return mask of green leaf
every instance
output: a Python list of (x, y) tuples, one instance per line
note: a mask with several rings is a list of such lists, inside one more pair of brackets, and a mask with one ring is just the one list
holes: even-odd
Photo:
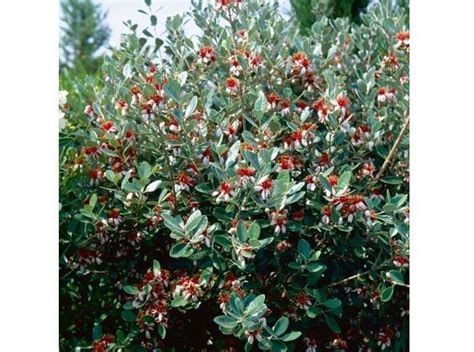
[(126, 79), (130, 77), (132, 72), (132, 67), (133, 67), (131, 63), (129, 61), (123, 68), (122, 72), (124, 76)]
[(134, 312), (130, 310), (122, 310), (121, 315), (122, 319), (128, 322), (135, 322), (136, 320), (136, 316)]
[(293, 194), (287, 197), (286, 196), (285, 203), (287, 205), (297, 202), (299, 200), (304, 196), (305, 192), (306, 191), (302, 191)]
[(179, 104), (178, 92), (180, 88), (179, 84), (175, 80), (171, 80), (163, 87), (164, 91), (166, 94), (168, 96), (176, 102), (178, 102)]
[(185, 306), (187, 303), (187, 301), (182, 295), (178, 296), (171, 301), (171, 307), (177, 308), (180, 307)]
[(381, 182), (388, 184), (394, 185), (398, 185), (403, 183), (403, 180), (401, 178), (393, 176), (388, 176), (381, 179)]
[(311, 248), (309, 244), (306, 240), (302, 239), (300, 239), (300, 241), (298, 243), (298, 252), (306, 259), (308, 259), (310, 256)]
[(232, 246), (232, 242), (228, 235), (223, 235), (219, 234), (213, 236), (215, 242), (227, 248), (233, 247)]
[(265, 307), (264, 303), (265, 299), (265, 295), (263, 294), (261, 294), (253, 299), (246, 308), (245, 312), (249, 315), (252, 315), (256, 313), (260, 310)]
[(333, 299), (331, 299), (324, 302), (324, 304), (327, 308), (331, 309), (335, 309), (341, 306), (342, 302), (339, 299), (335, 298)]
[(118, 179), (119, 176), (115, 174), (116, 173), (111, 170), (106, 170), (105, 173), (105, 175), (107, 179), (115, 184), (117, 183)]
[(250, 151), (244, 150), (243, 153), (245, 158), (256, 170), (260, 170), (260, 164), (258, 160), (258, 158), (254, 153)]
[(186, 109), (184, 117), (187, 118), (192, 115), (195, 110), (197, 105), (198, 99), (196, 96), (193, 96), (193, 97), (189, 103)]
[(243, 222), (239, 222), (237, 225), (237, 236), (239, 240), (243, 243), (247, 241), (248, 237), (246, 227), (244, 223)]
[(273, 331), (275, 335), (279, 336), (283, 334), (287, 329), (289, 325), (289, 320), (287, 317), (283, 316), (277, 321), (273, 328)]
[(140, 192), (142, 188), (139, 184), (135, 183), (132, 183), (128, 182), (124, 184), (123, 183), (122, 189), (127, 192), (138, 193)]
[(155, 50), (158, 50), (164, 43), (164, 41), (163, 40), (159, 38), (155, 38)]
[(322, 314), (322, 310), (316, 307), (312, 306), (310, 306), (306, 312), (308, 317), (312, 319), (316, 317), (321, 314)]
[(382, 302), (386, 302), (390, 300), (392, 298), (394, 290), (394, 287), (392, 286), (390, 286), (386, 288), (381, 292), (381, 294), (380, 298)]
[(153, 271), (154, 275), (158, 275), (160, 273), (161, 267), (160, 263), (156, 260), (153, 260)]
[(182, 71), (178, 76), (178, 78), (179, 86), (177, 86), (178, 90), (181, 86), (182, 88), (186, 82), (188, 77), (188, 72), (186, 71)]
[(350, 171), (346, 171), (342, 173), (342, 174), (339, 178), (338, 182), (337, 187), (338, 190), (342, 190), (348, 187), (349, 186), (352, 175), (352, 172)]
[(93, 194), (90, 199), (89, 202), (90, 210), (93, 210), (97, 202), (97, 198), (98, 199), (96, 194)]
[(285, 343), (281, 341), (275, 340), (277, 341), (271, 341), (271, 351), (274, 352), (284, 352), (288, 351), (288, 349)]
[(250, 227), (248, 231), (248, 237), (251, 239), (255, 239), (255, 240), (259, 238), (260, 234), (260, 227), (257, 222), (253, 222)]
[(200, 211), (199, 210), (195, 210), (189, 217), (185, 225), (185, 231), (190, 233), (191, 232), (199, 225), (201, 221), (203, 221), (204, 216), (202, 216)]
[(132, 295), (136, 295), (140, 293), (141, 291), (137, 288), (135, 286), (129, 285), (125, 285), (124, 287), (123, 285), (123, 290), (127, 293)]
[(326, 268), (326, 266), (317, 262), (312, 262), (307, 265), (308, 272), (309, 271), (312, 273), (316, 273), (324, 271)]
[(151, 6), (152, 0), (145, 0), (145, 4), (148, 6)]
[(164, 223), (167, 228), (173, 232), (180, 234), (183, 234), (184, 230), (184, 225), (182, 220), (180, 217), (176, 218), (168, 214), (164, 213), (162, 216), (164, 220)]
[(301, 332), (297, 331), (292, 331), (294, 332), (291, 332), (282, 336), (281, 339), (282, 341), (287, 342), (295, 340), (301, 336)]
[(99, 324), (95, 324), (92, 331), (92, 336), (93, 340), (95, 340), (99, 339), (102, 335), (102, 326)]
[(161, 339), (165, 339), (166, 335), (166, 328), (161, 325), (158, 325), (158, 333), (161, 338)]
[(116, 332), (117, 341), (119, 344), (123, 344), (125, 339), (125, 334), (122, 330), (118, 329)]
[[(140, 46), (141, 47), (145, 46), (146, 42), (147, 44), (147, 39), (142, 37), (143, 38), (139, 38), (139, 41), (138, 39)], [(151, 35), (149, 32), (148, 33)]]
[(257, 242), (259, 242), (259, 248), (260, 248), (264, 247), (273, 242), (274, 238), (273, 237), (270, 237), (263, 239)]
[(180, 243), (176, 243), (178, 244), (173, 245), (170, 250), (170, 256), (176, 258), (187, 256), (188, 256), (188, 252), (189, 248), (188, 244)]
[(226, 316), (218, 316), (214, 318), (214, 322), (220, 326), (221, 326), (228, 329), (232, 329), (236, 327), (237, 325), (237, 320), (233, 318)]
[[(285, 184), (289, 183), (290, 179), (290, 175), (288, 171), (289, 170), (284, 170), (280, 172), (277, 177), (277, 181), (280, 183)], [(264, 160), (269, 162), (272, 159), (268, 158), (269, 159), (265, 158)], [(263, 153), (263, 149), (262, 152), (262, 160), (264, 155), (267, 155), (267, 153)]]
[(199, 281), (200, 285), (206, 286), (208, 284), (210, 277), (211, 279), (212, 271), (213, 271), (212, 267), (209, 267), (204, 270), (203, 271), (200, 276)]
[(404, 279), (402, 274), (398, 271), (394, 270), (390, 270), (387, 274), (388, 277), (394, 282), (400, 284), (404, 284)]
[(326, 323), (331, 330), (335, 333), (341, 333), (341, 329), (336, 321), (332, 316), (328, 315), (326, 315), (325, 318)]
[(138, 168), (138, 174), (141, 179), (148, 179), (151, 175), (153, 171), (149, 163), (145, 162), (141, 162)]
[(258, 143), (257, 141), (251, 132), (247, 130), (246, 130), (242, 132), (242, 137), (245, 142), (251, 145), (255, 145)]
[(217, 207), (219, 208), (214, 208), (213, 213), (214, 216), (219, 220), (225, 222), (234, 220), (233, 219), (233, 212), (229, 212), (224, 209), (225, 208)]
[(202, 183), (202, 184), (197, 185), (194, 189), (199, 192), (207, 194), (211, 193), (214, 190), (207, 184)]
[(225, 167), (226, 169), (234, 163), (238, 156), (240, 149), (240, 142), (238, 139), (230, 148), (228, 152), (227, 158), (225, 163)]
[(127, 347), (127, 352), (129, 351), (132, 352), (147, 352), (147, 351), (143, 346), (134, 344)]
[(155, 26), (157, 23), (157, 17), (154, 15), (153, 14), (150, 18), (151, 25)]
[(161, 180), (156, 180), (147, 185), (147, 187), (145, 189), (144, 193), (149, 193), (153, 192), (159, 187), (162, 182)]
[(146, 29), (145, 29), (142, 31), (144, 35), (151, 38), (152, 36), (153, 38), (153, 34), (151, 33)]
[(398, 210), (398, 207), (394, 204), (389, 203), (387, 204), (383, 207), (383, 211), (387, 213), (390, 213), (395, 211)]
[(263, 112), (266, 111), (266, 107), (268, 106), (266, 97), (264, 93), (260, 91), (259, 96), (256, 100), (254, 105), (254, 109), (257, 111)]
[(325, 177), (322, 175), (320, 175), (319, 178), (324, 189), (330, 192), (331, 192), (332, 188), (329, 182), (326, 177)]

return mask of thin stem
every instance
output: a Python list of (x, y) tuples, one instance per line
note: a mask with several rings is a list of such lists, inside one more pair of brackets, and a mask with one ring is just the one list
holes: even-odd
[[(175, 176), (172, 165), (171, 166), (171, 161), (169, 157), (168, 152), (166, 148), (163, 148), (163, 155), (165, 156), (167, 169), (169, 177), (169, 181), (171, 184), (171, 190), (174, 198), (172, 203), (173, 205), (173, 213), (177, 212), (176, 211), (176, 202), (177, 200), (175, 188)], [(155, 133), (156, 131), (159, 136), (160, 134), (159, 128), (155, 128)], [(159, 151), (161, 149), (162, 143), (160, 143), (158, 146)], [(163, 142), (162, 141), (162, 140), (160, 137), (159, 142)]]
[(407, 116), (403, 126), (395, 142), (390, 151), (381, 168), (377, 174), (374, 180), (374, 182), (380, 181), (379, 180), (388, 166), (391, 162), (396, 152), (396, 151), (400, 144), (403, 136), (405, 133), (409, 125), (409, 116)]
[[(238, 93), (241, 105), (241, 109), (242, 117), (241, 121), (243, 130), (247, 130), (247, 125), (245, 116), (244, 111), (245, 113), (245, 106), (243, 82), (245, 80), (241, 80), (243, 81), (239, 84), (239, 91)], [(237, 55), (237, 45), (235, 41), (236, 33), (235, 18), (232, 17), (232, 12), (230, 8), (229, 7), (228, 14), (228, 20), (230, 24), (231, 28), (232, 40), (234, 52), (233, 53), (234, 56)], [(244, 73), (242, 70), (242, 74), (244, 77)]]
[[(328, 287), (333, 287), (341, 285), (353, 280), (360, 278), (369, 274), (373, 271), (380, 269), (389, 263), (390, 262), (386, 262), (377, 266), (374, 265), (371, 269), (351, 276), (346, 278), (339, 281), (337, 281), (327, 286)], [(376, 261), (378, 260), (377, 258)]]

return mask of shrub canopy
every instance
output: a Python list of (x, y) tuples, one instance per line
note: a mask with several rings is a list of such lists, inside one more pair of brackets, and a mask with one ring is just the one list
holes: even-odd
[[(302, 36), (280, 16), (276, 2), (221, 0), (211, 6), (195, 0), (190, 14), (166, 19), (166, 37), (153, 35), (158, 18), (146, 0), (151, 26), (141, 31), (131, 22), (119, 50), (104, 61), (102, 79), (87, 78), (74, 84), (61, 102), (60, 163), (60, 350), (128, 351), (259, 350), (284, 351), (349, 350), (408, 350), (408, 80), (409, 33), (406, 10), (384, 0), (361, 16), (361, 25), (344, 19), (329, 20), (323, 17), (313, 24), (309, 37)], [(186, 37), (183, 26), (190, 17), (202, 31), (199, 36)]]

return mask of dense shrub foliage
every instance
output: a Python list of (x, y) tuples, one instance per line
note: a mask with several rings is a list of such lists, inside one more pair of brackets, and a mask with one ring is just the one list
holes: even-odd
[[(310, 35), (304, 38), (280, 16), (276, 2), (224, 0), (208, 5), (196, 0), (191, 13), (166, 20), (167, 34), (160, 39), (153, 34), (158, 19), (147, 0), (143, 13), (150, 17), (151, 27), (142, 31), (130, 22), (120, 49), (104, 61), (102, 77), (68, 83), (68, 92), (61, 92), (60, 171), (60, 348), (65, 351), (240, 351), (260, 350), (283, 351), (406, 351), (408, 347), (408, 72), (409, 41), (407, 11), (385, 0), (362, 15), (360, 26), (345, 19), (328, 20), (324, 17), (313, 24)], [(200, 36), (186, 37), (182, 25), (191, 17), (202, 31)]]

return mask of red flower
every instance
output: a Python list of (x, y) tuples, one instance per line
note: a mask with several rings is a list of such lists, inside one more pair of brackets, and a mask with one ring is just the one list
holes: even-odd
[(306, 185), (307, 190), (310, 191), (314, 191), (316, 188), (316, 177), (312, 175), (308, 175), (305, 179)]
[(324, 123), (326, 120), (329, 113), (329, 107), (325, 104), (325, 100), (326, 99), (322, 98), (316, 101), (312, 104), (312, 108), (317, 111), (318, 111), (319, 122)]
[(263, 64), (263, 60), (261, 56), (256, 54), (250, 59), (250, 64), (254, 70), (262, 66)]
[(198, 62), (201, 62), (206, 64), (216, 61), (216, 57), (217, 58), (212, 47), (204, 47), (200, 49), (198, 54), (199, 58)]
[(105, 335), (102, 339), (93, 343), (92, 347), (94, 351), (95, 352), (106, 352), (109, 345), (110, 344), (114, 341), (114, 337), (111, 335)]
[(301, 52), (297, 52), (299, 53), (294, 54), (292, 59), (293, 63), (304, 68), (308, 68), (310, 65), (308, 58), (306, 54)]
[(244, 186), (248, 184), (250, 181), (251, 183), (255, 182), (255, 178), (252, 176), (254, 175), (256, 171), (254, 168), (248, 167), (244, 167), (242, 168), (238, 168), (236, 172), (237, 172), (237, 174), (240, 178), (240, 183)]
[(130, 91), (132, 95), (136, 95), (140, 94), (140, 88), (136, 85), (135, 85), (131, 87)]
[(103, 131), (113, 133), (117, 131), (116, 127), (114, 125), (113, 121), (105, 121), (102, 125), (102, 129)]
[(309, 297), (304, 293), (300, 293), (295, 297), (296, 305), (300, 308), (306, 310), (310, 307), (312, 303)]
[(283, 101), (280, 103), (281, 113), (283, 116), (288, 114), (290, 111), (290, 103), (287, 101)]
[(398, 42), (397, 43), (397, 47), (406, 48), (409, 46), (409, 42), (410, 36), (409, 32), (399, 32), (398, 34), (397, 32), (396, 38)]
[(217, 198), (216, 199), (216, 203), (218, 203), (218, 204), (223, 201), (226, 202), (230, 201), (236, 194), (232, 186), (229, 182), (222, 182), (219, 187), (220, 188), (212, 193), (212, 195)]
[(288, 241), (284, 240), (282, 241), (281, 241), (277, 244), (276, 249), (281, 252), (283, 252), (290, 248), (291, 246), (291, 245)]
[(303, 220), (304, 216), (304, 210), (298, 210), (300, 211), (296, 211), (293, 215), (293, 219), (296, 221), (299, 221)]
[(284, 233), (286, 233), (286, 224), (288, 220), (286, 214), (287, 216), (287, 211), (285, 210), (281, 211), (275, 210), (270, 213), (271, 223), (269, 223), (273, 226), (275, 226), (275, 231), (274, 229), (275, 234)]
[(237, 93), (239, 86), (239, 81), (236, 79), (232, 77), (226, 79), (226, 89), (227, 93), (232, 94), (233, 94)]
[(346, 109), (348, 108), (350, 103), (348, 98), (347, 97), (347, 96), (342, 95), (338, 95), (336, 99), (337, 105), (340, 109)]
[(100, 154), (100, 149), (96, 146), (92, 146), (84, 149), (84, 153), (88, 156), (92, 158), (98, 158), (98, 157)]
[(275, 109), (281, 100), (281, 99), (278, 95), (274, 94), (269, 94), (271, 95), (267, 95), (266, 98), (268, 103), (269, 109)]
[(121, 216), (120, 215), (120, 211), (118, 208), (114, 208), (108, 211), (108, 218), (107, 222), (112, 225), (118, 225), (122, 220)]
[(257, 192), (261, 192), (261, 199), (266, 200), (270, 194), (271, 189), (273, 185), (273, 183), (272, 179), (267, 176), (265, 176), (258, 181), (254, 188)]
[(136, 141), (136, 133), (132, 130), (126, 130), (124, 135), (128, 142), (132, 143)]
[(330, 162), (330, 157), (328, 153), (326, 152), (322, 152), (319, 159), (319, 165), (322, 166), (327, 166)]
[(409, 263), (409, 261), (407, 257), (401, 256), (395, 256), (393, 262), (395, 266), (400, 267), (408, 267)]
[(329, 184), (333, 187), (337, 185), (339, 179), (337, 175), (330, 175), (328, 178), (328, 180)]
[(119, 99), (116, 103), (115, 105), (115, 109), (117, 110), (121, 110), (123, 116), (124, 115), (127, 113), (128, 109), (128, 104), (123, 99)]
[(323, 216), (321, 220), (324, 224), (329, 224), (331, 216), (332, 213), (331, 208), (329, 205), (325, 205), (322, 210)]
[(279, 166), (277, 170), (279, 172), (283, 170), (287, 170), (292, 171), (295, 167), (295, 158), (291, 156), (285, 155), (284, 155), (279, 158)]
[(299, 102), (296, 102), (296, 110), (298, 113), (302, 113), (304, 111), (308, 108), (308, 106), (305, 102), (301, 101), (297, 101)]
[(177, 178), (179, 183), (179, 187), (181, 190), (190, 191), (190, 186), (191, 188), (194, 184), (194, 182), (191, 176), (190, 176), (184, 172), (180, 172)]
[(104, 174), (102, 170), (99, 168), (95, 168), (97, 169), (92, 169), (89, 171), (89, 175), (91, 179), (90, 182), (90, 184), (95, 184), (97, 185), (101, 179), (102, 179)]

